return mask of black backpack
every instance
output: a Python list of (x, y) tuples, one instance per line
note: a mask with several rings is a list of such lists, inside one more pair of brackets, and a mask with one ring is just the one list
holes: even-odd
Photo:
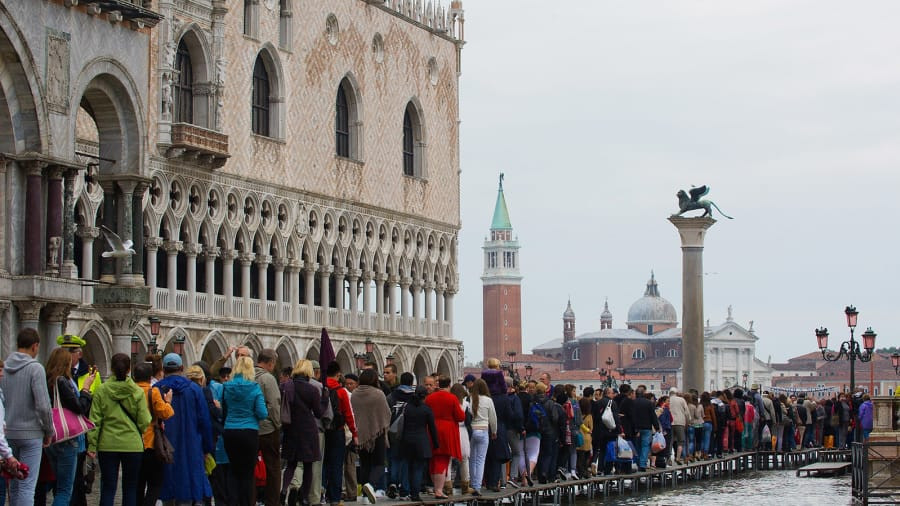
[(809, 423), (807, 411), (806, 407), (802, 403), (798, 403), (796, 407), (798, 416), (801, 424), (805, 425)]
[(341, 408), (340, 400), (336, 389), (327, 387), (329, 399), (333, 412), (333, 416), (330, 422), (325, 425), (325, 430), (342, 430), (346, 422), (345, 417), (340, 408)]
[(727, 421), (731, 420), (730, 407), (729, 405), (722, 403), (716, 405), (716, 414), (718, 420), (727, 422)]

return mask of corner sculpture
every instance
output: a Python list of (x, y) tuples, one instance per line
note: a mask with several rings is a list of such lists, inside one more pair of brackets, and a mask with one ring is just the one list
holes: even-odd
[(679, 190), (677, 193), (679, 204), (679, 212), (671, 216), (680, 216), (689, 211), (702, 209), (704, 212), (700, 217), (712, 216), (712, 206), (723, 216), (729, 219), (734, 219), (726, 214), (711, 200), (707, 199), (700, 199), (704, 196), (709, 193), (709, 187), (706, 185), (698, 187), (692, 187), (687, 193), (683, 190)]

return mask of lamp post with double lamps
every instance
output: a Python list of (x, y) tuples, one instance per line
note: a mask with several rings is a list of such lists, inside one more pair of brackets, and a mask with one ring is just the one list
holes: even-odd
[(525, 369), (526, 377), (526, 381), (531, 381), (533, 369), (533, 366), (530, 364), (526, 364)]
[[(853, 305), (845, 307), (846, 322), (850, 330), (850, 339), (841, 343), (839, 350), (835, 351), (828, 350), (828, 338), (829, 334), (827, 328), (822, 327), (815, 329), (816, 339), (824, 360), (831, 362), (846, 359), (850, 361), (850, 396), (855, 393), (855, 365), (856, 359), (864, 363), (872, 360), (874, 354), (876, 334), (870, 326), (862, 335), (864, 352), (860, 349), (859, 342), (854, 339), (854, 332), (857, 325), (858, 312)], [(859, 424), (857, 423), (854, 432), (854, 441), (859, 442)]]
[(612, 357), (608, 357), (605, 362), (607, 368), (602, 368), (598, 371), (601, 377), (605, 376), (605, 378), (601, 385), (605, 388), (613, 388), (617, 386), (615, 380), (612, 375), (613, 369), (612, 367), (614, 363)]

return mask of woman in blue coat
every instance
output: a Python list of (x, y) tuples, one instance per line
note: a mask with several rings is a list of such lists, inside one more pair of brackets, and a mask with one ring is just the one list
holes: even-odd
[(268, 413), (261, 387), (254, 381), (255, 373), (253, 363), (249, 357), (239, 357), (233, 369), (233, 379), (224, 384), (222, 408), (224, 415), (224, 430), (223, 435), (225, 448), (230, 464), (235, 487), (238, 506), (251, 506), (253, 501), (254, 469), (257, 461), (259, 430), (259, 421), (267, 418)]

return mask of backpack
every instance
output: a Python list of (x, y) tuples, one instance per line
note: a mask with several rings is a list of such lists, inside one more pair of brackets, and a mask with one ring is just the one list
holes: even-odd
[(716, 411), (717, 419), (721, 422), (727, 422), (730, 418), (730, 411), (729, 406), (723, 403), (721, 403), (716, 405)]
[(543, 402), (541, 407), (547, 415), (543, 420), (541, 427), (541, 434), (553, 434), (559, 430), (560, 414), (561, 409), (558, 409), (558, 404), (552, 399), (545, 399)]
[(529, 409), (524, 422), (525, 431), (532, 433), (540, 432), (547, 414), (542, 405), (536, 401), (532, 401), (529, 406)]
[(756, 417), (755, 410), (754, 406), (750, 403), (746, 403), (745, 406), (744, 420), (745, 424), (752, 424)]
[(799, 419), (802, 425), (806, 425), (808, 423), (808, 419), (807, 410), (802, 403), (798, 403), (796, 407)]
[(346, 422), (345, 417), (340, 408), (341, 405), (337, 390), (329, 387), (325, 387), (328, 391), (328, 398), (333, 411), (332, 419), (326, 424), (324, 426), (326, 430), (342, 430)]
[(405, 410), (407, 403), (404, 401), (398, 401), (391, 407), (391, 422), (388, 431), (389, 441), (392, 445), (396, 445), (403, 434), (405, 421)]

